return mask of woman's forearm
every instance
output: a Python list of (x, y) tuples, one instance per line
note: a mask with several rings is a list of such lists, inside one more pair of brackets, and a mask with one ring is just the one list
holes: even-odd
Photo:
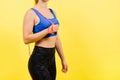
[(24, 43), (26, 44), (30, 43), (35, 42), (41, 39), (48, 34), (48, 29), (45, 29), (40, 32), (34, 34), (30, 34), (25, 38), (24, 39)]
[(62, 44), (60, 39), (58, 35), (57, 34), (57, 38), (56, 42), (55, 47), (59, 56), (62, 61), (65, 61), (64, 52), (63, 54)]

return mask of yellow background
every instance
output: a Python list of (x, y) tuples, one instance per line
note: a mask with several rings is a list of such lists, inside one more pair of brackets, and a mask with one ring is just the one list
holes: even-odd
[[(60, 21), (60, 26), (59, 33), (62, 43), (64, 52), (69, 68), (69, 70), (67, 74), (63, 74), (61, 71), (61, 63), (59, 58), (57, 54), (56, 53), (57, 67), (57, 80), (120, 80), (120, 0), (50, 0), (49, 3), (49, 7), (52, 7), (56, 12), (57, 16)], [(27, 67), (27, 63), (29, 58), (28, 49), (27, 45), (23, 44), (22, 29), (23, 17), (25, 13), (29, 8), (34, 6), (34, 1), (30, 0), (1, 0), (0, 3), (0, 80), (31, 80)], [(30, 44), (31, 48), (31, 52), (34, 44)]]

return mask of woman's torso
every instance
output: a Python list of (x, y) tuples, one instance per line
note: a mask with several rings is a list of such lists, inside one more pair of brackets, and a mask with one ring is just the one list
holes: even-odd
[[(46, 11), (43, 16), (41, 13), (39, 13), (40, 11), (37, 10), (36, 8), (33, 8), (31, 9), (33, 12), (34, 13), (34, 17), (36, 18), (34, 20), (35, 20), (35, 23), (33, 28), (33, 33), (37, 33), (37, 32), (40, 32), (40, 30), (37, 31), (37, 29), (35, 29), (35, 27), (39, 27), (39, 28), (42, 27), (42, 26), (38, 26), (40, 24), (40, 22), (44, 22), (45, 21), (45, 16), (44, 15), (46, 15), (47, 17), (51, 18), (51, 21), (57, 21), (58, 24), (59, 24), (56, 17), (53, 13), (51, 13), (51, 11)], [(51, 35), (50, 33), (49, 35), (45, 35), (50, 37), (45, 37), (39, 40), (40, 40), (35, 42), (35, 44), (37, 46), (47, 47), (50, 48), (50, 47), (55, 47), (55, 42), (56, 42), (56, 35), (58, 35), (56, 34), (56, 35)], [(51, 25), (48, 23), (48, 25)], [(42, 19), (42, 18), (44, 18)], [(44, 21), (43, 20), (44, 19)], [(47, 23), (45, 25), (47, 24)], [(41, 30), (43, 30), (41, 29)], [(49, 22), (49, 21), (48, 21)], [(44, 25), (43, 26), (44, 26)], [(35, 31), (36, 31), (36, 32)]]

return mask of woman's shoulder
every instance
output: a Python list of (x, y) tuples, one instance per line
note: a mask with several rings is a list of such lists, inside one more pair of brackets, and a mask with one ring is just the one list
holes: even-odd
[(34, 15), (35, 14), (33, 10), (31, 9), (33, 8), (28, 8), (30, 9), (26, 10), (25, 14), (28, 15)]
[(31, 8), (29, 9), (25, 12), (24, 17), (25, 19), (29, 19), (34, 20), (35, 13), (33, 12)]

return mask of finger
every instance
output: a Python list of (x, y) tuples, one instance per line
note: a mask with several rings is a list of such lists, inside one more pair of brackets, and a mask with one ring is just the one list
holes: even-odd
[(53, 28), (54, 33), (55, 32), (59, 29), (55, 26)]
[(50, 33), (52, 34), (53, 32), (53, 26), (52, 25), (48, 28), (49, 32)]
[(67, 72), (64, 68), (62, 71), (62, 72), (66, 73)]
[(68, 70), (68, 66), (66, 66), (66, 73)]
[(61, 69), (63, 70), (61, 71), (65, 73), (66, 72), (65, 69)]
[(56, 32), (58, 30), (58, 26), (56, 26), (54, 28)]
[(68, 66), (66, 64), (66, 73), (68, 70)]
[(65, 66), (65, 72), (67, 72), (67, 66)]
[(62, 69), (62, 70), (65, 74), (67, 71), (67, 66), (65, 64)]

